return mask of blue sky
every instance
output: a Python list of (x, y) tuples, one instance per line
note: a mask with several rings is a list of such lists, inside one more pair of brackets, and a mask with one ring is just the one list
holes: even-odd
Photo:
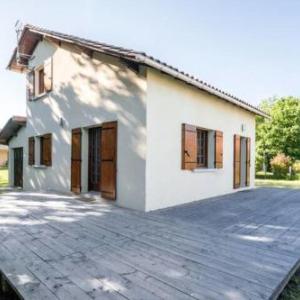
[(299, 37), (300, 19), (300, 1), (296, 0), (225, 0), (172, 0), (153, 0), (149, 1), (139, 0), (115, 0), (57, 1), (12, 0), (1, 3), (0, 20), (1, 31), (0, 38), (0, 75), (1, 99), (0, 128), (11, 115), (25, 115), (25, 80), (23, 75), (7, 71), (6, 67), (16, 43), (14, 28), (16, 20), (75, 35), (147, 52), (149, 54), (194, 75), (255, 105), (262, 99), (274, 96), (300, 96), (300, 41)]

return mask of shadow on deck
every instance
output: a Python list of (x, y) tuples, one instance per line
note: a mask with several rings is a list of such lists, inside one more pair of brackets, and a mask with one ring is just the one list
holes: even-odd
[(20, 192), (10, 192), (0, 195), (0, 268), (8, 279), (25, 299), (235, 299), (271, 299), (276, 297), (297, 267), (300, 256), (300, 190), (274, 189), (258, 189), (248, 192), (242, 192), (149, 213), (144, 213), (116, 207), (103, 202), (84, 202), (66, 195)]

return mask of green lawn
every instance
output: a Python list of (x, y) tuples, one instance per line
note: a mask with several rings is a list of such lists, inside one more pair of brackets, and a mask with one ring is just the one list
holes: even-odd
[(6, 169), (0, 169), (0, 187), (6, 187), (8, 184), (8, 170)]
[(259, 187), (270, 187), (287, 188), (300, 188), (300, 180), (286, 180), (268, 179), (256, 179), (255, 181), (255, 185)]
[(263, 172), (259, 172), (256, 174), (256, 178), (255, 182), (256, 186), (261, 187), (269, 187), (288, 188), (300, 188), (300, 174), (295, 174), (295, 179), (291, 180), (281, 179), (274, 179), (272, 173), (268, 172), (265, 175)]

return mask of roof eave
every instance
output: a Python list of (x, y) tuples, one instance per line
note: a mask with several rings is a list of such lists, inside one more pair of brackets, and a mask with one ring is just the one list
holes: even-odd
[(15, 136), (21, 127), (26, 126), (26, 121), (27, 121), (26, 117), (16, 116), (12, 116), (14, 117), (10, 118), (2, 129), (0, 133), (0, 144), (7, 145), (8, 145), (10, 139), (14, 136)]
[[(50, 33), (41, 31), (36, 29), (29, 25), (25, 25), (23, 31), (19, 44), (20, 44), (22, 40), (24, 37), (24, 32), (27, 31), (34, 33), (44, 38), (46, 37), (51, 39), (70, 44), (79, 46), (83, 48), (91, 50), (97, 52), (121, 58), (129, 59), (128, 55), (122, 55), (116, 51), (111, 50), (99, 49), (98, 47), (94, 47), (90, 45), (87, 45), (78, 41), (74, 41), (71, 39), (60, 37)], [(24, 66), (18, 66), (18, 64), (16, 61), (17, 48), (15, 48), (14, 52), (11, 58), (7, 67), (7, 69), (13, 71), (21, 73), (23, 73), (28, 69)], [(135, 55), (131, 55), (130, 58), (132, 60), (134, 60)]]

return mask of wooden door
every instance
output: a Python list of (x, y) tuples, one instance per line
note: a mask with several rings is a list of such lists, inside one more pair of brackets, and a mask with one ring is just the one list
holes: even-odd
[(71, 191), (75, 193), (80, 193), (81, 191), (81, 141), (81, 137), (82, 133), (81, 132), (81, 128), (77, 128), (72, 130), (72, 134), (71, 155)]
[(241, 169), (241, 137), (238, 135), (234, 135), (234, 151), (233, 170), (233, 176), (234, 182), (233, 186), (235, 189), (240, 187)]
[(13, 150), (14, 154), (14, 186), (19, 187), (23, 187), (23, 148), (16, 148)]
[(250, 175), (251, 159), (251, 140), (252, 139), (248, 138), (246, 140), (246, 186), (249, 186), (250, 184)]
[(101, 189), (101, 197), (114, 200), (116, 199), (116, 188), (117, 154), (117, 122), (108, 122), (102, 124), (101, 139), (101, 169), (100, 173)]
[(100, 191), (100, 187), (101, 181), (100, 182), (101, 162), (101, 155), (100, 151), (101, 137), (101, 128), (99, 127), (95, 127), (97, 128), (93, 128), (89, 129), (89, 155), (88, 176), (88, 183), (89, 191)]

